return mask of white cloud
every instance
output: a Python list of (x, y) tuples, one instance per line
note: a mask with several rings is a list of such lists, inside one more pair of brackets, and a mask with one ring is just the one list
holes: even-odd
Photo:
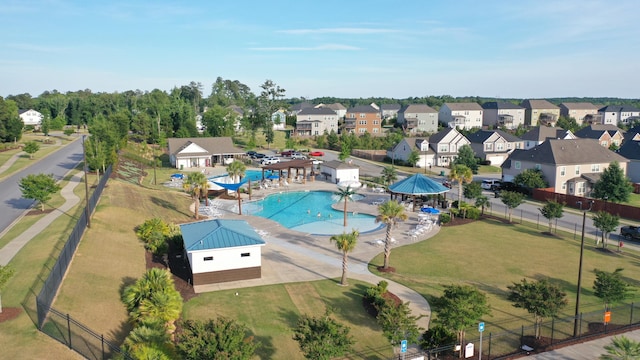
[(283, 33), (296, 35), (315, 34), (338, 34), (361, 35), (375, 34), (390, 33), (395, 33), (400, 32), (399, 30), (379, 28), (352, 28), (337, 27), (333, 28), (304, 29), (279, 30), (278, 33)]
[(282, 51), (280, 52), (295, 51), (340, 51), (344, 50), (349, 51), (354, 51), (361, 50), (361, 48), (353, 46), (348, 45), (336, 44), (326, 44), (322, 45), (307, 47), (252, 47), (248, 50), (259, 51), (273, 51), (275, 52)]

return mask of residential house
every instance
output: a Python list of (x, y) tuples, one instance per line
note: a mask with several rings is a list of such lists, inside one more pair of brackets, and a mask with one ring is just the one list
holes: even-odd
[(327, 107), (318, 107), (320, 108), (309, 107), (301, 110), (296, 116), (296, 134), (300, 136), (315, 136), (324, 134), (324, 132), (330, 133), (332, 130), (338, 133), (338, 115), (331, 109)]
[(417, 167), (423, 167), (421, 168), (431, 167), (434, 163), (435, 152), (430, 147), (428, 138), (407, 137), (402, 139), (398, 144), (391, 149), (387, 151), (387, 156), (392, 159), (392, 163), (396, 160), (400, 160), (404, 162), (407, 162), (412, 151), (417, 151), (420, 157), (416, 164)]
[(451, 128), (457, 128), (467, 130), (474, 128), (481, 128), (483, 123), (483, 109), (478, 103), (445, 103), (441, 106), (438, 121)]
[(481, 158), (484, 161), (488, 161), (495, 166), (500, 166), (506, 160), (510, 153), (517, 149), (524, 149), (524, 142), (523, 140), (501, 130), (481, 130), (466, 136), (477, 157)]
[[(242, 124), (241, 120), (245, 117), (245, 110), (240, 107), (236, 105), (231, 105), (228, 107), (231, 111), (230, 116), (232, 120), (234, 123), (234, 128), (236, 132), (240, 132), (242, 128)], [(230, 119), (225, 119), (228, 120)]]
[(325, 180), (334, 182), (337, 184), (341, 182), (354, 181), (359, 181), (359, 167), (355, 165), (350, 162), (344, 162), (336, 160), (320, 163), (320, 173), (325, 176)]
[(348, 109), (345, 118), (345, 123), (344, 130), (348, 132), (360, 135), (367, 132), (373, 135), (381, 135), (382, 131), (382, 123), (380, 111), (375, 107), (371, 105), (366, 105), (362, 106), (356, 106)]
[(437, 111), (427, 105), (421, 104), (404, 105), (398, 112), (397, 123), (402, 125), (407, 130), (411, 133), (420, 133), (424, 132), (429, 133), (434, 133), (438, 131), (438, 127), (439, 115)]
[(575, 136), (582, 138), (596, 139), (603, 147), (608, 148), (612, 145), (619, 147), (622, 143), (624, 139), (623, 131), (614, 125), (608, 124), (593, 124), (581, 129), (575, 133)]
[(180, 225), (186, 257), (192, 273), (192, 283), (196, 294), (205, 285), (233, 281), (261, 278), (261, 249), (266, 243), (253, 228), (244, 220), (230, 220), (217, 219), (190, 223)]
[(204, 167), (213, 166), (217, 163), (224, 164), (230, 163), (235, 159), (243, 159), (246, 155), (243, 150), (235, 146), (230, 137), (201, 137), (197, 138), (167, 138), (169, 152), (169, 156), (171, 165), (179, 169), (195, 167)]
[(605, 124), (619, 125), (620, 124), (627, 124), (631, 121), (636, 120), (640, 117), (640, 110), (632, 106), (626, 105), (609, 105), (598, 110), (598, 114), (602, 115), (602, 123)]
[(398, 113), (401, 108), (400, 104), (381, 104), (380, 107), (381, 116), (383, 120), (388, 120), (393, 118), (397, 118), (398, 114)]
[(503, 127), (509, 129), (514, 129), (521, 125), (524, 125), (525, 113), (525, 109), (518, 105), (509, 102), (499, 101), (492, 102), (487, 102), (482, 105), (483, 111), (483, 116), (482, 125), (496, 128), (497, 127)]
[(598, 107), (588, 102), (568, 102), (560, 104), (560, 116), (563, 116), (567, 118), (574, 118), (579, 126), (586, 123), (590, 124), (595, 123), (602, 123), (602, 117), (598, 113)]
[(280, 109), (272, 114), (271, 118), (273, 131), (274, 130), (285, 130), (286, 128), (286, 113), (284, 110)]
[(547, 126), (554, 126), (560, 115), (560, 108), (546, 100), (524, 100), (520, 105), (525, 108), (525, 125), (530, 126), (546, 125)]
[(620, 155), (626, 158), (629, 162), (627, 169), (627, 175), (633, 183), (640, 183), (640, 127), (636, 127), (629, 130), (625, 135), (625, 139), (621, 147), (617, 152)]
[(19, 110), (19, 116), (23, 122), (25, 126), (30, 126), (39, 127), (42, 123), (43, 118), (44, 118), (43, 114), (33, 109), (26, 109), (22, 110)]
[(308, 108), (312, 108), (315, 106), (314, 105), (308, 102), (304, 101), (304, 102), (291, 105), (289, 109), (289, 116), (295, 116), (302, 110)]
[(536, 146), (549, 139), (576, 139), (577, 137), (569, 130), (565, 130), (561, 128), (542, 126), (538, 126), (533, 128), (526, 133), (520, 137), (524, 142), (524, 149), (527, 150), (532, 148)]
[(321, 104), (314, 106), (317, 107), (326, 107), (334, 111), (337, 115), (339, 120), (344, 118), (346, 114), (347, 108), (342, 105), (343, 104), (338, 103), (335, 103), (331, 104), (327, 104), (329, 105)]
[(550, 139), (529, 150), (515, 150), (502, 165), (502, 181), (512, 181), (519, 174), (528, 169), (539, 169), (555, 192), (565, 194), (580, 196), (588, 196), (604, 170), (614, 161), (618, 162), (623, 172), (626, 173), (629, 160), (618, 154), (601, 146), (595, 139), (574, 139), (570, 140), (556, 139)]
[(434, 153), (433, 157), (435, 166), (448, 167), (451, 163), (451, 162), (457, 158), (459, 149), (464, 145), (469, 145), (470, 141), (463, 135), (454, 128), (446, 128), (428, 138), (429, 144)]

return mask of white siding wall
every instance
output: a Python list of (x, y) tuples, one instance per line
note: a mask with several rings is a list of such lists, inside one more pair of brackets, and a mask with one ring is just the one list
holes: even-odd
[[(261, 266), (261, 244), (254, 246), (239, 247), (209, 250), (204, 250), (188, 252), (189, 261), (193, 273), (201, 273), (226, 270), (237, 269)], [(242, 253), (249, 253), (251, 256), (241, 257)], [(213, 260), (205, 261), (204, 257), (213, 257)]]

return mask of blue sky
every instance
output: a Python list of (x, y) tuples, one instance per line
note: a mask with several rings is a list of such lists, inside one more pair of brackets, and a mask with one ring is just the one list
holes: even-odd
[(46, 90), (71, 91), (90, 89), (94, 92), (167, 89), (194, 81), (203, 83), (203, 92), (207, 97), (216, 78), (238, 80), (257, 92), (260, 84), (269, 79), (286, 89), (286, 97), (389, 97), (400, 98), (436, 95), (532, 98), (571, 96), (603, 96), (637, 98), (640, 81), (640, 27), (637, 22), (640, 4), (637, 0), (595, 1), (586, 0), (448, 1), (407, 0), (401, 1), (324, 0), (320, 1), (134, 1), (0, 0), (0, 96), (27, 92), (35, 97)]

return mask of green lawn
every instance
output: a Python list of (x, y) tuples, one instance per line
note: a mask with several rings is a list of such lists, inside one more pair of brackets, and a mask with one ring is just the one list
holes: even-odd
[(478, 169), (478, 174), (492, 174), (501, 173), (501, 168), (496, 166), (488, 165), (480, 165)]
[(631, 200), (626, 204), (628, 205), (638, 207), (640, 207), (640, 194), (632, 193), (629, 200)]
[[(507, 286), (524, 278), (533, 279), (546, 278), (558, 285), (567, 293), (569, 303), (560, 317), (573, 316), (579, 257), (579, 242), (569, 233), (560, 238), (541, 235), (545, 228), (536, 229), (528, 226), (510, 225), (491, 220), (484, 220), (461, 226), (445, 227), (435, 236), (427, 241), (394, 249), (391, 255), (391, 265), (397, 269), (395, 274), (378, 274), (417, 290), (432, 303), (434, 298), (442, 295), (443, 285), (458, 284), (470, 284), (487, 293), (494, 315), (486, 319), (487, 329), (494, 332), (517, 329), (522, 325), (529, 325), (532, 318), (525, 310), (515, 308), (505, 299), (508, 292)], [(640, 269), (637, 265), (640, 258), (636, 253), (606, 254), (594, 250), (592, 241), (587, 241), (584, 254), (581, 309), (585, 313), (603, 308), (601, 302), (593, 294), (594, 268), (612, 271), (619, 267), (624, 268), (624, 277), (636, 287), (640, 286)], [(376, 266), (382, 265), (383, 260), (380, 254), (370, 263), (370, 271), (377, 273)], [(640, 294), (636, 293), (633, 301), (640, 301)]]
[(356, 339), (354, 359), (389, 359), (392, 355), (392, 349), (373, 318), (364, 311), (362, 304), (362, 295), (369, 284), (351, 279), (348, 287), (337, 286), (337, 280), (325, 280), (313, 282), (285, 284), (226, 291), (219, 291), (201, 294), (185, 304), (183, 315), (184, 319), (205, 319), (226, 316), (237, 320), (247, 325), (255, 337), (262, 345), (257, 352), (261, 359), (303, 359), (297, 343), (292, 338), (293, 334), (292, 330), (301, 314), (307, 314), (315, 316), (323, 314), (327, 306), (334, 310), (334, 318), (351, 328), (351, 334)]

